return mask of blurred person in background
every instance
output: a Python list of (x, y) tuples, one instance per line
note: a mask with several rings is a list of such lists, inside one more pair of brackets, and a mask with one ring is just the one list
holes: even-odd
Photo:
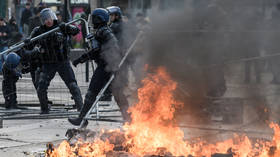
[(4, 51), (8, 49), (8, 45), (10, 33), (9, 29), (4, 20), (4, 18), (0, 17), (0, 52)]
[(17, 26), (16, 19), (13, 17), (11, 17), (7, 26), (8, 26), (10, 33), (10, 40), (8, 44), (8, 46), (14, 45), (15, 44), (20, 41), (21, 41), (22, 37), (22, 35), (19, 31), (18, 24)]
[(29, 20), (29, 33), (27, 34), (30, 34), (34, 28), (41, 25), (40, 16), (40, 8), (38, 7), (34, 9), (34, 16), (30, 17)]
[(31, 8), (31, 5), (28, 1), (25, 6), (25, 8), (22, 13), (22, 16), (20, 21), (20, 25), (23, 29), (23, 33), (24, 37), (27, 37), (29, 34), (29, 20), (31, 16), (32, 18), (32, 12), (30, 8)]

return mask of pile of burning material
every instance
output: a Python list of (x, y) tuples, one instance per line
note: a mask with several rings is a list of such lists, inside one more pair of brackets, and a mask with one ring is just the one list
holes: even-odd
[(275, 134), (272, 141), (264, 141), (260, 140), (252, 143), (247, 136), (240, 136), (236, 135), (233, 139), (228, 140), (214, 144), (210, 144), (202, 140), (198, 140), (190, 142), (184, 140), (184, 133), (176, 124), (174, 117), (175, 110), (180, 108), (183, 104), (174, 99), (173, 93), (176, 88), (176, 82), (172, 81), (170, 77), (167, 73), (164, 68), (152, 69), (151, 72), (143, 81), (143, 87), (138, 90), (138, 94), (139, 102), (128, 110), (131, 114), (132, 120), (130, 124), (125, 124), (121, 130), (115, 130), (101, 131), (98, 133), (87, 130), (82, 130), (74, 129), (68, 131), (69, 141), (63, 141), (60, 145), (56, 147), (49, 145), (46, 153), (46, 157), (106, 157), (166, 157), (180, 156), (191, 157), (280, 157), (280, 127), (276, 124), (270, 124), (270, 127), (274, 129)]

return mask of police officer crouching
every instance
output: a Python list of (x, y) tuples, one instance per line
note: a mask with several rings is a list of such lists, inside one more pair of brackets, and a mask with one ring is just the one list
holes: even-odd
[[(116, 70), (121, 59), (121, 56), (117, 40), (111, 30), (107, 25), (109, 19), (109, 15), (107, 10), (102, 8), (97, 8), (91, 14), (92, 18), (92, 22), (95, 30), (96, 30), (91, 41), (92, 50), (82, 56), (76, 60), (73, 61), (73, 65), (75, 66), (80, 63), (83, 63), (91, 59), (95, 61), (98, 65), (96, 70), (95, 70), (90, 83), (87, 93), (85, 97), (84, 105), (80, 113), (78, 118), (68, 118), (69, 122), (74, 125), (80, 125), (83, 119), (86, 115), (95, 101), (97, 96), (101, 90), (106, 84), (110, 78), (111, 74)], [(127, 115), (127, 113), (122, 113), (123, 116)], [(114, 61), (109, 59), (115, 58)], [(85, 124), (87, 126), (87, 120)]]
[(58, 23), (57, 18), (54, 12), (49, 8), (44, 8), (40, 13), (40, 17), (42, 25), (33, 29), (30, 36), (32, 38), (49, 31), (59, 26), (60, 30), (56, 32), (52, 33), (45, 37), (41, 39), (31, 43), (30, 45), (40, 45), (41, 47), (40, 54), (41, 52), (42, 67), (40, 75), (39, 80), (37, 91), (38, 96), (41, 106), (41, 113), (45, 114), (49, 113), (48, 101), (47, 96), (47, 90), (49, 86), (51, 81), (55, 77), (56, 71), (65, 83), (69, 90), (74, 100), (78, 110), (83, 106), (81, 93), (76, 80), (75, 75), (70, 63), (68, 56), (69, 50), (68, 41), (70, 38), (70, 36), (73, 36), (79, 33), (78, 27), (71, 25), (66, 25), (63, 23)]
[(16, 83), (21, 75), (22, 75), (22, 71), (23, 69), (18, 68), (19, 63), (24, 64), (28, 62), (38, 54), (39, 50), (36, 46), (34, 49), (30, 51), (22, 49), (18, 50), (19, 51), (9, 53), (7, 56), (3, 55), (2, 61), (4, 61), (4, 63), (2, 69), (3, 76), (2, 87), (3, 94), (5, 101), (5, 108), (8, 109), (23, 109), (17, 106), (17, 104)]

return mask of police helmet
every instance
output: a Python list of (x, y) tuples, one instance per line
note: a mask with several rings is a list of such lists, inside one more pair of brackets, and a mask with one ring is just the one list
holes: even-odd
[(8, 54), (5, 58), (5, 65), (10, 69), (14, 69), (19, 65), (21, 57), (17, 54), (14, 52), (12, 52)]
[(92, 21), (93, 25), (101, 24), (104, 23), (108, 23), (109, 19), (109, 14), (107, 10), (102, 8), (97, 8), (93, 10), (91, 15), (92, 17)]
[(40, 19), (42, 23), (43, 24), (44, 24), (46, 20), (50, 19), (53, 20), (57, 20), (57, 17), (55, 13), (49, 8), (44, 8), (46, 9), (41, 10), (40, 15)]
[(120, 8), (121, 7), (115, 6), (109, 6), (111, 7), (107, 7), (107, 9), (110, 15), (113, 14), (115, 14), (121, 17), (122, 16), (122, 12)]

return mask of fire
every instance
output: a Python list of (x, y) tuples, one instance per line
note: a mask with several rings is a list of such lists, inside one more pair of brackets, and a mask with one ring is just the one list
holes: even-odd
[(148, 153), (152, 152), (157, 153), (158, 148), (168, 148), (167, 152), (168, 151), (174, 155), (181, 155), (187, 153), (187, 149), (186, 144), (183, 139), (185, 134), (177, 127), (173, 125), (173, 121), (175, 109), (180, 107), (182, 103), (176, 101), (173, 96), (172, 92), (176, 89), (176, 83), (172, 81), (170, 77), (163, 68), (158, 68), (154, 73), (150, 74), (142, 81), (143, 87), (138, 90), (138, 96), (139, 102), (128, 110), (131, 114), (132, 120), (131, 124), (128, 124), (124, 126), (125, 133), (127, 140), (125, 144), (130, 146), (129, 151), (134, 154), (142, 156)]
[(146, 78), (142, 81), (143, 87), (138, 90), (138, 103), (129, 108), (128, 112), (131, 113), (132, 122), (124, 125), (122, 131), (118, 130), (103, 132), (92, 141), (79, 141), (71, 145), (67, 141), (63, 141), (57, 148), (47, 150), (46, 157), (72, 157), (76, 156), (87, 157), (104, 157), (113, 152), (119, 151), (120, 147), (122, 152), (126, 152), (134, 155), (135, 156), (144, 156), (155, 155), (162, 156), (166, 155), (181, 156), (186, 156), (191, 155), (197, 157), (210, 157), (214, 154), (218, 153), (227, 154), (237, 157), (280, 157), (280, 126), (271, 122), (270, 126), (274, 131), (274, 138), (270, 141), (266, 141), (260, 140), (256, 142), (252, 142), (247, 136), (234, 135), (234, 138), (214, 144), (210, 144), (205, 141), (200, 140), (194, 141), (185, 141), (184, 133), (176, 124), (174, 117), (175, 110), (181, 107), (182, 103), (175, 100), (173, 93), (176, 88), (177, 84), (173, 81), (164, 68), (160, 67), (161, 68), (151, 69)]
[(63, 141), (56, 149), (52, 150), (47, 150), (46, 156), (49, 157), (75, 157), (79, 156), (84, 157), (106, 157), (105, 153), (111, 150), (113, 150), (114, 146), (115, 145), (110, 144), (108, 140), (105, 141), (105, 142), (99, 139), (97, 139), (92, 142), (85, 142), (79, 141), (72, 146), (66, 141)]

